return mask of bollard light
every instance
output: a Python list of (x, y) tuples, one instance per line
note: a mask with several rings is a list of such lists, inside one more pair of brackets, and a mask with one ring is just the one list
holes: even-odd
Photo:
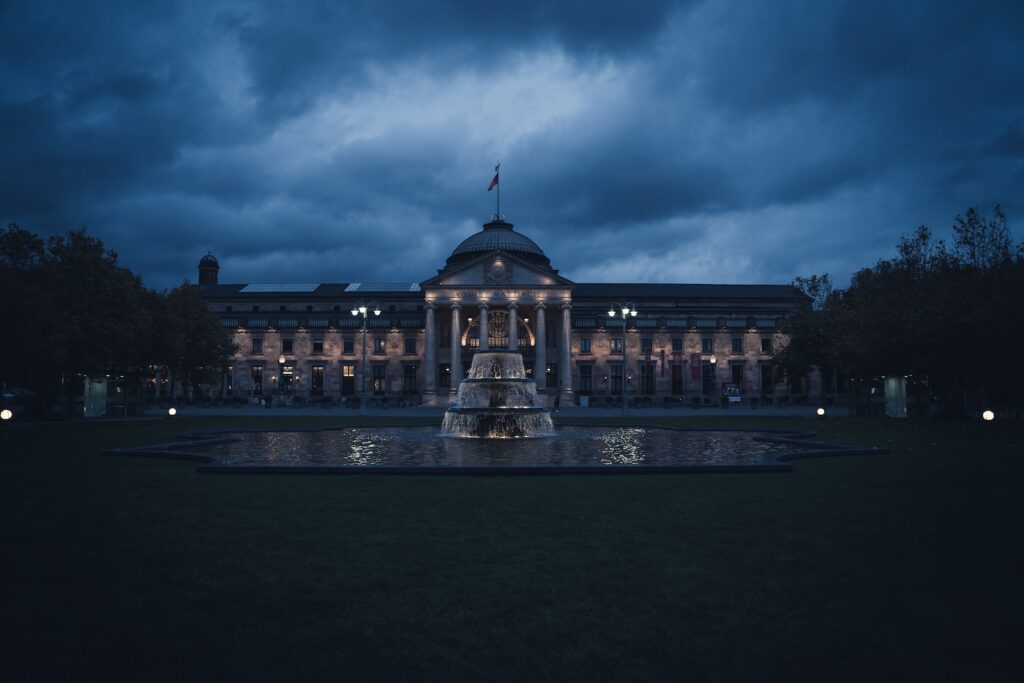
[(175, 407), (170, 407), (168, 410), (168, 415), (172, 417), (176, 415), (177, 411)]
[(4, 408), (0, 413), (0, 420), (7, 421), (11, 420), (13, 417), (13, 412), (9, 409)]
[(982, 418), (986, 421), (990, 421), (994, 420), (995, 416), (994, 412), (990, 410), (985, 410), (982, 414)]

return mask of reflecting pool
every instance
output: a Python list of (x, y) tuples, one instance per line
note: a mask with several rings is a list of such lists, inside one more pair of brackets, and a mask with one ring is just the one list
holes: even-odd
[(757, 465), (775, 462), (775, 456), (794, 451), (794, 446), (754, 440), (760, 433), (736, 431), (685, 431), (645, 427), (559, 427), (551, 437), (527, 439), (471, 439), (443, 437), (435, 426), (418, 428), (359, 428), (298, 432), (243, 432), (224, 434), (232, 441), (198, 446), (214, 457), (218, 465), (323, 466), (473, 466), (602, 466), (631, 465), (694, 466)]

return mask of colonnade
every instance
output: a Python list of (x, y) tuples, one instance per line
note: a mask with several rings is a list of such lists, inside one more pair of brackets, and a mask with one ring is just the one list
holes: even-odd
[[(424, 394), (437, 395), (437, 368), (438, 364), (436, 322), (437, 304), (428, 300), (425, 305)], [(534, 348), (534, 380), (542, 394), (546, 389), (547, 350), (546, 345), (546, 305), (539, 301), (534, 307), (534, 336), (536, 341)], [(561, 340), (559, 347), (559, 391), (564, 394), (571, 394), (572, 380), (571, 353), (571, 302), (562, 303)], [(450, 391), (455, 394), (462, 379), (462, 314), (463, 304), (453, 301), (450, 305), (451, 318), (450, 367), (451, 376)], [(519, 304), (512, 302), (507, 305), (508, 325), (508, 350), (519, 349), (518, 324)], [(479, 351), (489, 351), (488, 327), (489, 321), (489, 305), (485, 302), (479, 302)]]

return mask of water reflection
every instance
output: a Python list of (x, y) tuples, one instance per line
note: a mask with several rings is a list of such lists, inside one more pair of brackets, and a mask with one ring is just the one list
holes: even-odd
[(315, 432), (255, 432), (235, 434), (239, 441), (211, 447), (221, 464), (302, 465), (404, 465), (459, 466), (482, 465), (504, 466), (513, 465), (722, 465), (763, 463), (766, 454), (786, 452), (788, 447), (754, 441), (754, 433), (722, 431), (685, 432), (652, 428), (559, 428), (553, 437), (537, 439), (454, 439), (441, 437), (436, 427), (420, 428), (356, 428)]

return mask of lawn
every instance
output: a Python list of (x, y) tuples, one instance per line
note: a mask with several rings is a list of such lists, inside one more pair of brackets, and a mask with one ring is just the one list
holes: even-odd
[(5, 626), (4, 680), (290, 680), (312, 678), (367, 680), (1017, 680), (1022, 621), (1021, 552), (1024, 433), (1019, 423), (926, 424), (906, 421), (670, 418), (661, 422), (687, 426), (755, 426), (817, 430), (824, 441), (888, 447), (892, 454), (799, 460), (793, 473), (598, 477), (341, 477), (198, 475), (192, 462), (100, 456), (100, 449), (167, 441), (175, 430), (257, 426), (325, 426), (341, 419), (296, 417), (41, 425), (0, 430)]

